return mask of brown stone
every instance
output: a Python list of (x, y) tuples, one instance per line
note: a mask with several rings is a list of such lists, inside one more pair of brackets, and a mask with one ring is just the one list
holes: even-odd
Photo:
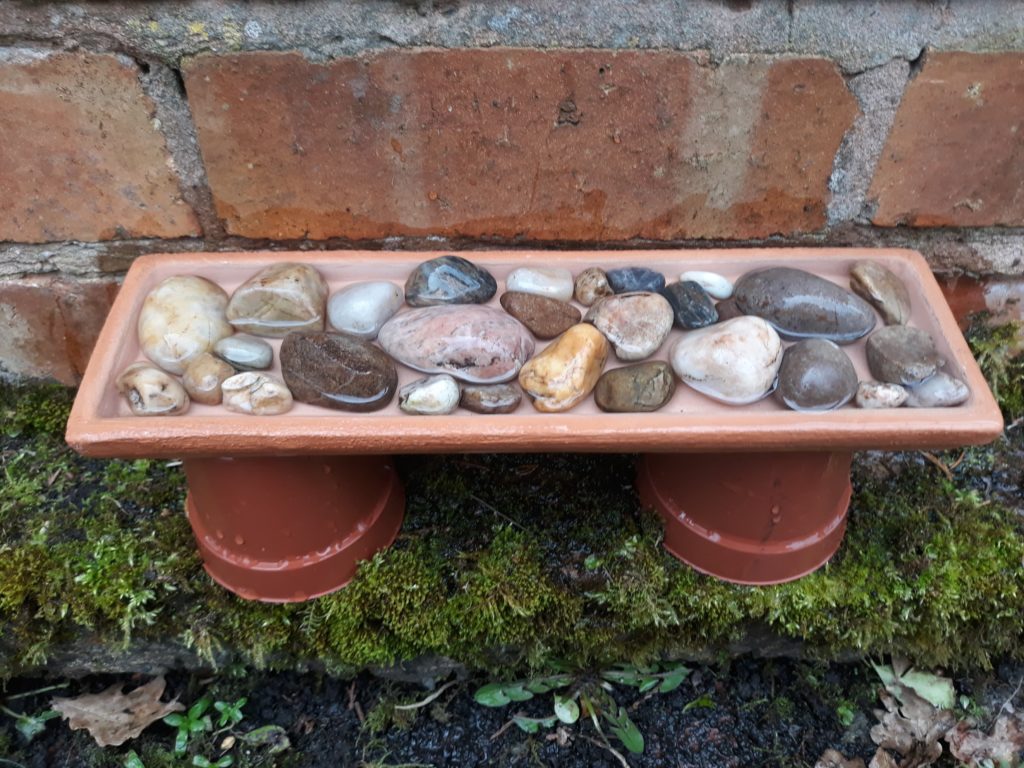
[(833, 64), (823, 59), (733, 59), (711, 69), (687, 54), (657, 51), (491, 50), (389, 51), (366, 58), (313, 62), (296, 53), (263, 52), (199, 57), (185, 63), (184, 74), (216, 208), (231, 234), (275, 238), (371, 238), (424, 234), (593, 241), (703, 237), (745, 238), (820, 229), (824, 224), (828, 179), (839, 142), (857, 114), (856, 103)]
[(501, 306), (510, 314), (522, 323), (539, 339), (553, 339), (581, 320), (581, 312), (571, 304), (544, 296), (516, 291), (510, 291), (503, 294), (500, 299)]
[(201, 234), (194, 213), (181, 199), (178, 181), (170, 166), (166, 143), (152, 121), (153, 104), (142, 91), (135, 67), (116, 56), (96, 54), (27, 55), (0, 61), (0, 134), (4, 150), (0, 154), (0, 240), (42, 242), (72, 239), (90, 241), (135, 237), (181, 237)]
[(883, 226), (980, 226), (1024, 224), (1024, 149), (1024, 52), (980, 54), (955, 52), (929, 54), (919, 75), (907, 87), (868, 194), (878, 202), (872, 222)]

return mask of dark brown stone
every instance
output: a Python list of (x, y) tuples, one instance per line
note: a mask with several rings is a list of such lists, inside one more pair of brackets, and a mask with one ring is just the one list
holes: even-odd
[(520, 405), (522, 398), (522, 392), (518, 385), (511, 383), (490, 385), (463, 385), (460, 403), (461, 407), (470, 411), (483, 414), (502, 414), (514, 412)]
[(944, 362), (938, 353), (933, 340), (928, 333), (920, 329), (906, 326), (896, 325), (881, 328), (868, 339), (865, 348), (869, 370), (877, 380), (909, 386), (917, 385), (932, 376)]
[(347, 334), (322, 332), (292, 332), (285, 337), (280, 347), (279, 358), (284, 379), (295, 401), (337, 409), (361, 412), (377, 410), (387, 405), (395, 394), (398, 383), (397, 369), (390, 357), (369, 342)]
[(834, 343), (824, 339), (807, 339), (794, 344), (785, 351), (780, 369), (776, 394), (789, 408), (800, 411), (820, 411), (836, 409), (846, 404), (855, 396), (859, 383), (857, 374), (851, 359)]
[(510, 314), (522, 323), (539, 339), (552, 339), (564, 332), (570, 327), (580, 322), (582, 315), (578, 309), (569, 303), (548, 297), (517, 291), (510, 291), (503, 294), (500, 299), (501, 306)]
[(671, 367), (663, 361), (653, 361), (626, 366), (606, 371), (598, 380), (594, 394), (596, 403), (602, 410), (610, 412), (647, 412), (659, 410), (671, 399), (675, 391), (676, 383)]

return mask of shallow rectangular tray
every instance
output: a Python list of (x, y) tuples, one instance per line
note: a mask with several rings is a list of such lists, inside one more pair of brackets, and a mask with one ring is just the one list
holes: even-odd
[[(1003, 430), (1002, 416), (924, 259), (914, 251), (883, 249), (740, 249), (566, 252), (554, 251), (485, 251), (460, 254), (490, 270), (498, 280), (500, 297), (508, 272), (522, 265), (566, 266), (575, 275), (588, 266), (612, 267), (639, 265), (662, 271), (671, 283), (684, 269), (716, 270), (734, 280), (753, 268), (782, 265), (805, 269), (847, 287), (849, 265), (859, 259), (873, 259), (888, 266), (905, 281), (913, 299), (912, 324), (931, 333), (947, 362), (945, 369), (969, 384), (971, 398), (958, 408), (862, 410), (850, 405), (833, 412), (804, 413), (787, 410), (772, 397), (750, 406), (723, 405), (680, 383), (672, 401), (659, 412), (644, 414), (609, 414), (599, 411), (591, 398), (567, 413), (537, 413), (526, 396), (517, 412), (506, 415), (482, 415), (459, 410), (448, 416), (410, 416), (399, 411), (396, 400), (383, 411), (355, 414), (298, 404), (288, 414), (260, 417), (232, 414), (221, 407), (195, 405), (184, 415), (169, 417), (133, 417), (113, 382), (127, 365), (142, 358), (135, 331), (139, 310), (148, 290), (171, 275), (194, 274), (214, 280), (229, 292), (267, 264), (289, 260), (310, 263), (323, 273), (333, 292), (350, 282), (387, 279), (402, 285), (414, 266), (444, 252), (391, 252), (369, 251), (205, 253), (143, 256), (134, 262), (104, 326), (88, 367), (68, 423), (67, 442), (83, 454), (108, 457), (142, 457), (491, 451), (678, 452), (938, 448), (989, 442)], [(862, 378), (868, 378), (863, 341), (845, 347)], [(425, 375), (399, 365), (400, 385)], [(675, 330), (653, 359), (665, 359), (680, 331)], [(610, 355), (609, 367), (622, 365)]]

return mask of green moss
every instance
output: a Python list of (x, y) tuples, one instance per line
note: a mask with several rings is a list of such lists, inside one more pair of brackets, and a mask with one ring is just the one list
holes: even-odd
[(1024, 338), (1024, 324), (1014, 322), (993, 326), (987, 313), (981, 313), (972, 317), (971, 325), (967, 335), (970, 346), (996, 397), (1009, 423), (1024, 416), (1024, 356), (1021, 352), (1021, 343)]

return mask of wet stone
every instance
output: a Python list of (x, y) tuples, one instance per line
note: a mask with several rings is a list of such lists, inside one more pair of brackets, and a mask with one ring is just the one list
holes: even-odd
[(190, 362), (182, 377), (182, 383), (191, 400), (206, 405), (216, 405), (221, 403), (222, 399), (221, 384), (236, 373), (235, 369), (226, 362), (209, 353), (203, 353)]
[(485, 269), (476, 265), (464, 258), (453, 255), (446, 255), (421, 263), (407, 278), (405, 289), (406, 302), (413, 307), (458, 304), (481, 304), (490, 300), (496, 293), (497, 285), (495, 278)]
[(266, 341), (254, 337), (236, 334), (219, 340), (214, 346), (213, 353), (218, 357), (240, 371), (251, 370), (264, 370), (271, 367), (273, 356), (273, 349)]
[(747, 273), (736, 283), (734, 297), (738, 308), (745, 314), (760, 317), (771, 323), (782, 337), (788, 340), (799, 340), (805, 338), (824, 338), (840, 344), (849, 344), (864, 336), (874, 328), (876, 320), (874, 312), (869, 304), (836, 284), (805, 271), (786, 267), (775, 267)]
[(508, 291), (501, 296), (500, 303), (505, 310), (523, 324), (539, 339), (552, 339), (581, 321), (581, 313), (577, 308), (567, 302), (544, 296), (516, 291)]
[(506, 280), (506, 289), (510, 292), (520, 292), (542, 296), (562, 301), (568, 301), (572, 298), (574, 285), (572, 274), (568, 269), (552, 267), (521, 267), (512, 271)]
[(716, 310), (718, 314), (719, 322), (721, 322), (743, 316), (745, 315), (737, 306), (734, 298), (730, 298), (716, 303)]
[(402, 306), (404, 299), (403, 289), (393, 283), (386, 281), (373, 281), (349, 285), (332, 295), (327, 303), (327, 310), (330, 326), (339, 331), (351, 334), (364, 339), (375, 339), (384, 323), (392, 317)]
[(137, 328), (140, 346), (145, 356), (162, 369), (175, 374), (182, 374), (191, 360), (210, 350), (219, 339), (232, 334), (233, 330), (225, 315), (228, 299), (227, 295), (219, 286), (199, 276), (183, 275), (167, 278), (151, 290), (144, 300), (139, 316)]
[(460, 403), (461, 407), (472, 412), (483, 414), (502, 414), (514, 412), (520, 405), (522, 398), (522, 391), (515, 383), (489, 385), (463, 385)]
[(235, 375), (224, 381), (222, 385), (223, 403), (226, 409), (233, 412), (251, 415), (277, 415), (289, 411), (293, 406), (293, 396), (285, 384), (275, 377), (261, 372), (246, 371)]
[(399, 406), (402, 411), (414, 415), (443, 415), (451, 413), (458, 406), (460, 399), (460, 386), (449, 374), (439, 374), (411, 382), (399, 389)]
[(188, 410), (190, 403), (189, 397), (183, 386), (173, 377), (164, 371), (148, 363), (140, 362), (131, 365), (123, 371), (116, 381), (117, 389), (126, 399), (133, 414), (140, 416), (167, 416), (181, 414)]
[(323, 331), (325, 321), (326, 301), (329, 290), (326, 282), (317, 270), (308, 264), (285, 262), (266, 267), (236, 289), (227, 307), (227, 318), (237, 330), (259, 336), (280, 338), (294, 331)]
[(905, 324), (909, 321), (911, 313), (911, 304), (909, 292), (901, 279), (888, 268), (881, 264), (871, 261), (858, 261), (850, 270), (850, 287), (858, 295), (865, 299), (879, 312), (887, 325)]
[(843, 350), (833, 342), (823, 339), (808, 339), (797, 343), (787, 349), (784, 354), (778, 377), (777, 396), (791, 409), (801, 411), (822, 411), (836, 409), (846, 404), (855, 396), (858, 386), (858, 377), (852, 362)]
[(916, 328), (899, 325), (882, 327), (868, 339), (865, 348), (869, 369), (873, 377), (880, 381), (912, 386), (920, 383), (934, 374), (944, 362), (935, 347), (934, 342), (930, 335), (924, 331)]
[(472, 305), (457, 305), (420, 308), (398, 314), (383, 326), (378, 337), (379, 344), (399, 362), (426, 373), (447, 373), (458, 379), (472, 383), (498, 383), (512, 380), (535, 351), (535, 342), (528, 330), (509, 314), (495, 307)]
[(577, 276), (574, 285), (574, 297), (580, 304), (589, 307), (599, 299), (613, 294), (614, 292), (609, 284), (606, 273), (602, 269), (595, 267), (586, 269)]
[(672, 308), (667, 299), (658, 293), (638, 292), (605, 297), (594, 304), (588, 311), (584, 320), (592, 324), (606, 336), (611, 343), (618, 359), (625, 361), (641, 360), (653, 354), (663, 343), (671, 330), (674, 319)]
[(864, 409), (882, 409), (899, 407), (904, 404), (908, 396), (907, 390), (901, 385), (892, 383), (868, 381), (861, 381), (858, 386), (855, 401), (857, 406)]
[(662, 361), (652, 361), (625, 366), (605, 372), (598, 381), (594, 391), (595, 401), (599, 408), (608, 412), (649, 412), (658, 410), (671, 400), (676, 388), (674, 375), (670, 366)]
[(729, 298), (733, 295), (734, 287), (729, 279), (720, 274), (707, 271), (688, 271), (682, 273), (679, 278), (680, 282), (692, 281), (698, 283), (713, 299), (724, 300)]
[(672, 308), (674, 316), (674, 323), (677, 327), (687, 330), (703, 327), (716, 323), (718, 319), (718, 313), (708, 293), (696, 281), (674, 282), (658, 292), (667, 299)]
[(582, 323), (572, 327), (526, 364), (519, 375), (519, 384), (533, 399), (534, 408), (543, 412), (559, 412), (568, 410), (586, 398), (594, 388), (603, 370), (609, 351), (608, 339), (592, 325)]
[(940, 407), (950, 407), (958, 405), (966, 401), (970, 393), (969, 389), (964, 382), (944, 372), (940, 371), (916, 386), (908, 387), (908, 394), (906, 405), (913, 408)]
[(619, 294), (633, 292), (657, 292), (664, 288), (666, 283), (664, 275), (648, 268), (640, 267), (625, 267), (606, 271), (607, 280), (614, 293)]
[(280, 349), (279, 356), (283, 377), (295, 400), (305, 403), (343, 410), (362, 412), (377, 410), (387, 405), (395, 394), (398, 382), (397, 370), (393, 361), (386, 354), (369, 342), (347, 334), (326, 332), (295, 332), (285, 337)]

